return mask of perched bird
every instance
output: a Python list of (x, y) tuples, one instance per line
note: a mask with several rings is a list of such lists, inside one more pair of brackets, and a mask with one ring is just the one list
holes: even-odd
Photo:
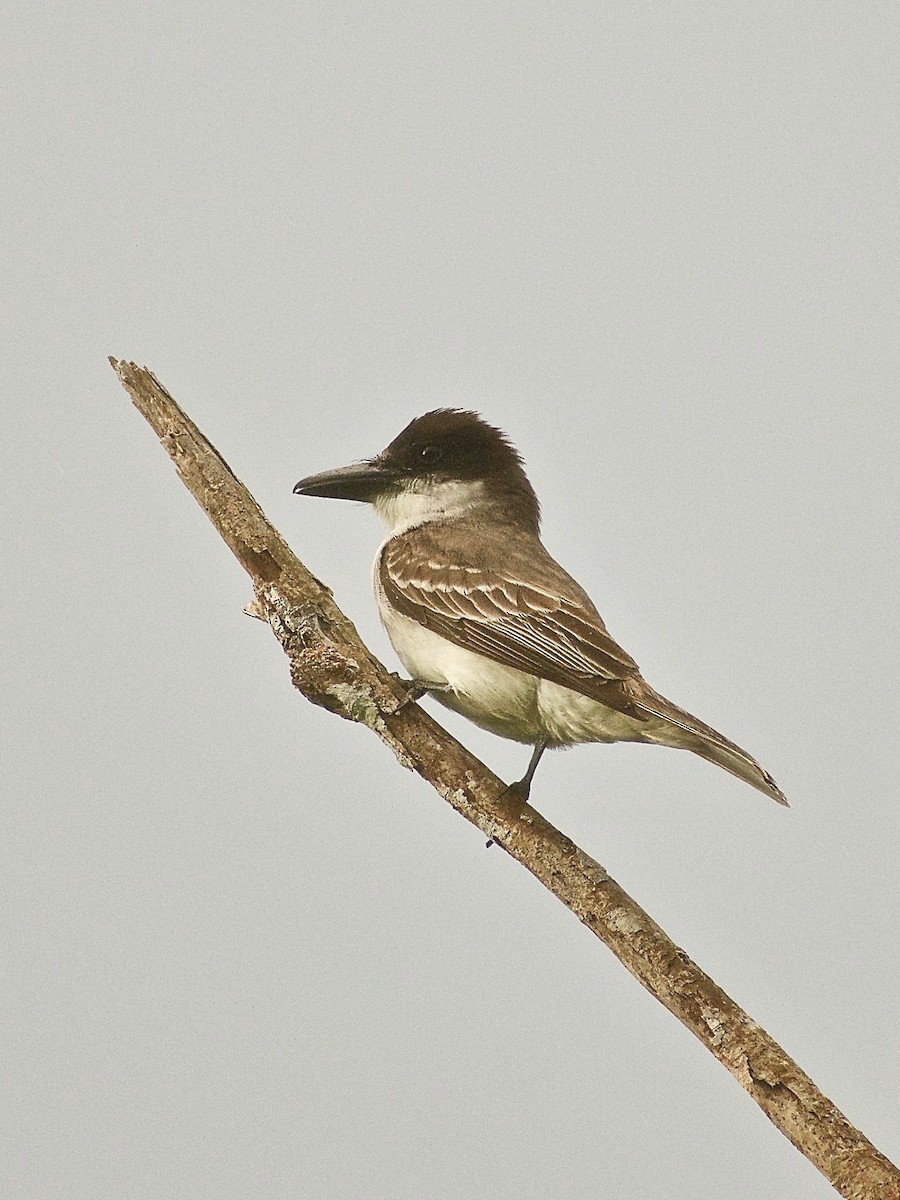
[(720, 766), (785, 806), (788, 802), (772, 778), (750, 754), (655, 691), (642, 677), (636, 663), (612, 638), (586, 591), (548, 554), (540, 539), (540, 507), (519, 455), (504, 434), (470, 410), (438, 409), (413, 420), (376, 458), (304, 478), (292, 489), (296, 494), (370, 502), (391, 529), (374, 560), (374, 582), (379, 614), (393, 646), (419, 694), (431, 691), (440, 702), (493, 733), (535, 747), (524, 778), (514, 786), (526, 800), (543, 750), (586, 742), (644, 742), (688, 750)]

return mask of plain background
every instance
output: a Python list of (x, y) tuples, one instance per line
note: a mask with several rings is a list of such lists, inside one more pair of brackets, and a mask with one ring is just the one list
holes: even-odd
[[(241, 614), (251, 589), (113, 376), (107, 354), (148, 364), (208, 434), (383, 659), (395, 668), (369, 593), (369, 563), (383, 533), (365, 508), (292, 497), (296, 478), (377, 452), (415, 415), (439, 405), (473, 406), (513, 437), (544, 503), (547, 546), (582, 582), (653, 685), (759, 755), (794, 802), (789, 812), (691, 755), (642, 747), (587, 747), (547, 757), (533, 801), (602, 863), (888, 1155), (900, 1160), (897, 736), (898, 174), (898, 15), (896, 3), (454, 3), (145, 4), (28, 5), (7, 14), (2, 42), (3, 517), (3, 991), (2, 1193), (18, 1200), (175, 1197), (450, 1198), (824, 1198), (834, 1193), (727, 1075), (567, 912), (366, 733), (311, 707), (290, 688), (285, 658), (265, 627)], [(528, 753), (447, 716), (449, 727), (507, 779), (520, 774)]]

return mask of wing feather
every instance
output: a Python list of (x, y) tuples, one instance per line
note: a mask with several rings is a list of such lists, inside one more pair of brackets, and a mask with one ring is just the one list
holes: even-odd
[(529, 553), (526, 562), (512, 550), (497, 563), (496, 538), (479, 537), (468, 530), (462, 539), (449, 526), (436, 524), (428, 528), (420, 527), (389, 541), (383, 549), (378, 567), (380, 582), (392, 607), (454, 643), (506, 665), (568, 687), (634, 715), (634, 695), (618, 685), (640, 677), (636, 663), (611, 637), (592, 603), (576, 582), (540, 547), (540, 554)]
[(612, 639), (589, 597), (538, 543), (524, 546), (513, 529), (507, 538), (469, 523), (462, 531), (456, 523), (435, 523), (410, 530), (385, 543), (377, 567), (379, 582), (390, 605), (428, 629), (462, 647), (506, 665), (569, 688), (642, 722), (659, 722), (682, 731), (682, 740), (648, 732), (647, 739), (686, 747), (744, 779), (782, 804), (788, 803), (773, 779), (749, 754), (709, 726), (658, 694), (644, 681), (634, 660)]

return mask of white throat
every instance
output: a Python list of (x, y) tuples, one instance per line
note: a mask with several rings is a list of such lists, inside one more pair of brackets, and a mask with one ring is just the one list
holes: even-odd
[(477, 507), (483, 498), (484, 486), (482, 481), (451, 481), (435, 483), (412, 482), (408, 490), (378, 497), (372, 505), (389, 527), (392, 536), (434, 520), (463, 515)]

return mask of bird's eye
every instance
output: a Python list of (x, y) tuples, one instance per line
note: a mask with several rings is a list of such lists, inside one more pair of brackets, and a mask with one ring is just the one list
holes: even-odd
[(423, 465), (433, 465), (439, 461), (443, 454), (443, 449), (439, 445), (429, 444), (422, 448), (419, 455), (420, 460)]

